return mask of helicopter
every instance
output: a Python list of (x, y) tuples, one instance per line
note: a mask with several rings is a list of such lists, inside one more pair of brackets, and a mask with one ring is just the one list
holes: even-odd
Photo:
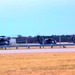
[(43, 36), (43, 39), (41, 36), (37, 36), (37, 39), (40, 44), (56, 44), (56, 40), (55, 40), (52, 38), (45, 38), (45, 40)]
[(3, 36), (0, 36), (0, 45), (9, 45), (9, 39), (8, 41), (7, 37)]
[(75, 35), (72, 35), (71, 38), (73, 43), (75, 44)]

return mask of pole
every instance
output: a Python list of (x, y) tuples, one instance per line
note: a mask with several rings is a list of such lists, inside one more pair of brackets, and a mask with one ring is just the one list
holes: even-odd
[(42, 40), (43, 46), (44, 49), (44, 35), (42, 38), (43, 42)]
[[(61, 44), (61, 36), (59, 36), (59, 44)], [(60, 47), (61, 47), (61, 46), (60, 45)]]
[[(27, 46), (28, 41), (27, 43), (27, 37), (26, 39), (26, 44)], [(26, 47), (26, 48), (27, 48), (28, 47)]]

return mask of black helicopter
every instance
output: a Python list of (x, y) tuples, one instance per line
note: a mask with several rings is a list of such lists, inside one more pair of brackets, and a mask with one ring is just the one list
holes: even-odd
[(43, 38), (45, 37), (42, 38), (41, 36), (37, 36), (37, 39), (40, 44), (56, 44), (56, 40), (55, 40), (52, 38)]
[(75, 44), (75, 35), (72, 35), (71, 38), (73, 43)]
[(7, 37), (3, 36), (0, 36), (0, 45), (9, 45), (9, 39), (8, 41)]

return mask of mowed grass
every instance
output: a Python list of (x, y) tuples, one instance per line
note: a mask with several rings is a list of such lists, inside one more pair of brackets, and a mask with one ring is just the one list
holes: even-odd
[(0, 75), (75, 75), (75, 53), (26, 53), (24, 54), (0, 54)]

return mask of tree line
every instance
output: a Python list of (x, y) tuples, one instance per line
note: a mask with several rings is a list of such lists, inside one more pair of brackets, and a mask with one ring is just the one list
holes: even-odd
[[(40, 35), (41, 38), (43, 39), (48, 38), (52, 38), (56, 40), (57, 42), (61, 42), (59, 41), (64, 42), (71, 42), (75, 41), (75, 36), (73, 35), (57, 35), (45, 36)], [(23, 36), (17, 36), (19, 37), (14, 37), (16, 38), (16, 42), (19, 43), (27, 43), (25, 42), (30, 43), (38, 43), (37, 36), (31, 37), (33, 36), (27, 36), (29, 37)]]

